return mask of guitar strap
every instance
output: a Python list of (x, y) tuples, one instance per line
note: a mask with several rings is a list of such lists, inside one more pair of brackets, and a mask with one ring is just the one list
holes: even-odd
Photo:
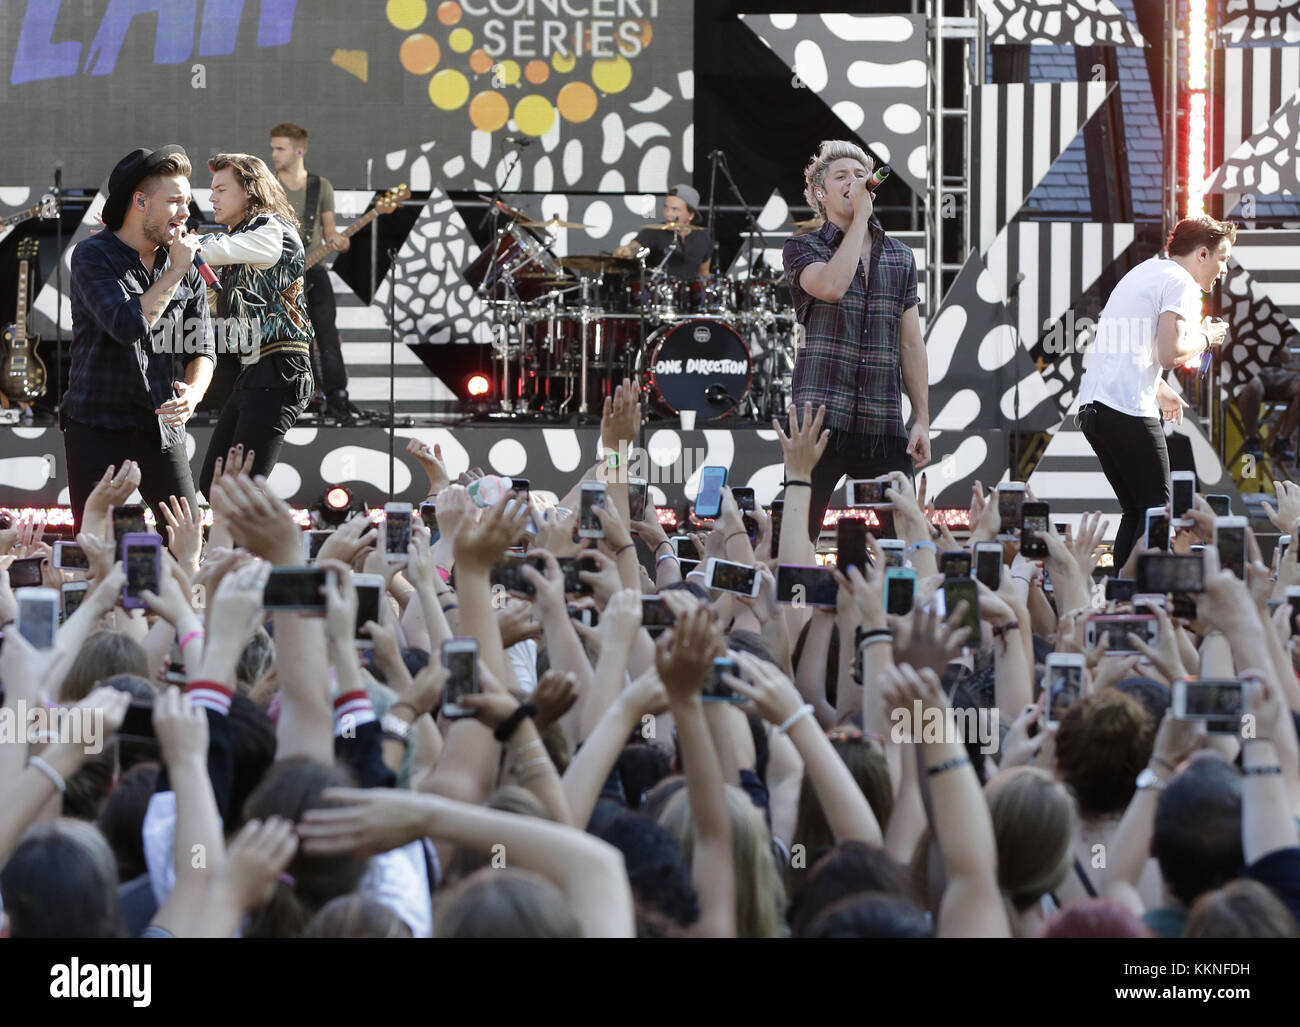
[(318, 210), (320, 195), (320, 175), (308, 174), (304, 204), (304, 213), (302, 237), (304, 247), (309, 247), (318, 217)]

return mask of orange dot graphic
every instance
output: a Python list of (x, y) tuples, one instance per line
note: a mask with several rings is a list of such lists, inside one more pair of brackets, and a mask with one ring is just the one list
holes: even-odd
[[(653, 36), (652, 23), (647, 19), (642, 19), (634, 23), (637, 27), (636, 37), (640, 43), (640, 51), (644, 51), (651, 43)], [(629, 40), (625, 38), (620, 26), (620, 32), (617, 38), (619, 51), (630, 58), (633, 54), (634, 46)]]
[(462, 10), (460, 4), (451, 0), (446, 0), (446, 2), (440, 3), (437, 10), (437, 16), (440, 22), (445, 25), (453, 25), (459, 22), (462, 16)]
[(440, 59), (440, 47), (436, 40), (427, 34), (420, 33), (410, 36), (402, 43), (399, 54), (401, 64), (410, 73), (420, 75), (429, 73), (436, 67)]
[(542, 84), (548, 79), (550, 70), (547, 64), (543, 61), (538, 59), (534, 59), (527, 64), (525, 70), (525, 76), (530, 83), (535, 84)]
[(493, 59), (481, 48), (474, 50), (470, 57), (470, 66), (472, 71), (477, 74), (485, 74), (491, 70), (493, 66)]
[(483, 132), (492, 133), (503, 127), (509, 119), (510, 110), (508, 102), (501, 94), (493, 92), (481, 92), (472, 99), (469, 106), (470, 119), (475, 128)]
[(575, 81), (567, 84), (559, 91), (556, 102), (558, 110), (564, 119), (572, 123), (580, 123), (589, 120), (596, 112), (598, 100), (595, 90), (585, 82)]

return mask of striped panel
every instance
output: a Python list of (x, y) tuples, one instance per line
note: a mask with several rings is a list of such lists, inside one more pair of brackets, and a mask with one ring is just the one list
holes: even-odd
[[(1274, 47), (1234, 47), (1225, 47), (1219, 52), (1223, 67), (1223, 104), (1216, 105), (1224, 155), (1230, 155), (1248, 138), (1266, 129), (1271, 116), (1300, 90), (1300, 46)], [(1229, 210), (1237, 205), (1235, 199), (1228, 202)], [(1215, 177), (1218, 169), (1208, 177)]]
[(1114, 88), (1114, 83), (1063, 83), (984, 85), (977, 93), (972, 114), (972, 136), (979, 141), (979, 156), (971, 173), (971, 195), (972, 235), (981, 254), (987, 253), (1002, 229), (1015, 218), (1029, 195)]
[(1233, 259), (1249, 272), (1258, 292), (1262, 294), (1289, 319), (1293, 327), (1300, 331), (1300, 265), (1296, 258), (1300, 241), (1300, 231), (1268, 230), (1239, 230), (1233, 249)]

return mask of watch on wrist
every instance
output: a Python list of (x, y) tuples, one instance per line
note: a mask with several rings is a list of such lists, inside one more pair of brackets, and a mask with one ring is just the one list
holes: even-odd
[(1136, 780), (1136, 786), (1138, 790), (1152, 790), (1159, 791), (1164, 789), (1166, 785), (1151, 767), (1146, 767), (1139, 774)]

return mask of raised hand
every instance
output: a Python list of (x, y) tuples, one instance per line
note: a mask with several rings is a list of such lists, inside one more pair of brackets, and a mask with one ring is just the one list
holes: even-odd
[(825, 406), (820, 406), (814, 415), (810, 403), (805, 403), (801, 422), (797, 406), (792, 403), (788, 409), (790, 433), (786, 434), (776, 418), (772, 422), (783, 450), (786, 470), (788, 480), (809, 480), (828, 443), (830, 432), (822, 428), (825, 416)]
[(196, 508), (192, 512), (186, 497), (170, 496), (167, 504), (160, 508), (165, 524), (169, 550), (191, 575), (198, 569), (202, 543), (202, 513)]
[(551, 669), (546, 672), (539, 681), (531, 697), (531, 701), (538, 707), (538, 712), (533, 719), (536, 730), (540, 734), (566, 714), (577, 702), (576, 678), (574, 674)]
[(605, 448), (626, 457), (630, 451), (641, 425), (641, 392), (637, 381), (625, 378), (615, 389), (614, 395), (605, 398), (602, 410), (601, 439)]
[(369, 518), (368, 514), (363, 512), (357, 514), (332, 532), (321, 546), (317, 554), (317, 562), (338, 561), (351, 566), (353, 562), (362, 551), (377, 544), (378, 528)]
[(164, 762), (169, 767), (174, 767), (188, 759), (206, 760), (208, 740), (208, 723), (204, 709), (193, 704), (189, 696), (173, 686), (155, 696), (153, 711), (154, 728)]
[(700, 604), (693, 609), (677, 614), (676, 624), (661, 636), (657, 645), (655, 658), (656, 668), (672, 702), (696, 699), (711, 674), (714, 658), (722, 654), (724, 648), (720, 630), (713, 621), (711, 613)]
[(411, 438), (408, 443), (405, 451), (419, 462), (427, 475), (429, 483), (428, 495), (435, 496), (450, 483), (450, 477), (447, 471), (440, 445), (436, 444), (431, 448), (419, 439)]
[(513, 509), (507, 512), (508, 504), (514, 493), (509, 493), (495, 506), (485, 511), (481, 520), (476, 523), (465, 522), (459, 525), (453, 543), (458, 572), (488, 574), (492, 565), (501, 558), (508, 546), (523, 534), (530, 512), (525, 504), (515, 503)]
[(232, 536), (239, 545), (277, 565), (296, 565), (301, 561), (302, 533), (286, 503), (269, 491), (265, 477), (259, 476), (255, 481), (242, 474), (227, 474), (213, 480), (211, 502), (214, 511), (219, 512)]

